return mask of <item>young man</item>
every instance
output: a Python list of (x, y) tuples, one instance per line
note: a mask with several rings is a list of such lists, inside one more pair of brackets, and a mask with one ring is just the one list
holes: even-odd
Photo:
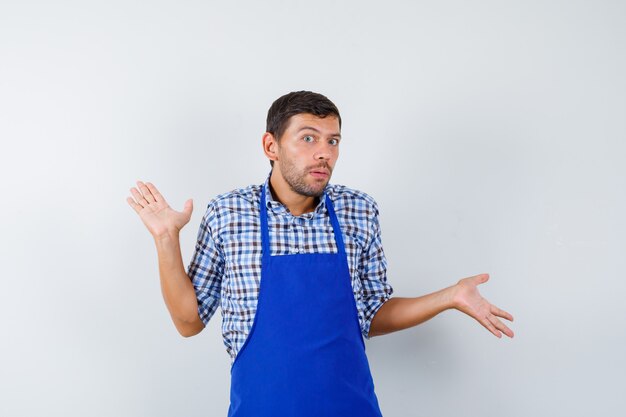
[(377, 204), (368, 194), (342, 186), (328, 184), (339, 154), (341, 119), (336, 105), (322, 95), (302, 90), (282, 96), (274, 102), (268, 112), (266, 133), (262, 136), (263, 149), (273, 168), (264, 184), (253, 185), (218, 196), (210, 202), (201, 223), (195, 252), (187, 273), (183, 267), (178, 234), (192, 214), (192, 200), (187, 201), (182, 212), (172, 210), (154, 185), (138, 181), (127, 201), (139, 215), (156, 241), (163, 296), (174, 323), (182, 336), (193, 336), (201, 331), (220, 305), (223, 313), (222, 335), (232, 364), (229, 417), (268, 416), (381, 416), (362, 338), (385, 334), (417, 325), (448, 309), (454, 308), (472, 317), (498, 337), (514, 334), (498, 317), (513, 320), (512, 316), (481, 298), (476, 286), (488, 280), (487, 273), (462, 279), (457, 284), (428, 295), (415, 298), (391, 297), (392, 289), (386, 279), (386, 262), (381, 242)]

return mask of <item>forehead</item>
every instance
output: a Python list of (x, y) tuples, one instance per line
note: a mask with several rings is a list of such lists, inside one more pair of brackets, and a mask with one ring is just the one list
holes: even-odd
[(340, 133), (339, 120), (336, 116), (330, 115), (322, 118), (312, 114), (306, 113), (302, 113), (290, 117), (286, 130), (286, 132), (294, 133), (307, 127), (313, 128), (325, 134), (331, 135)]

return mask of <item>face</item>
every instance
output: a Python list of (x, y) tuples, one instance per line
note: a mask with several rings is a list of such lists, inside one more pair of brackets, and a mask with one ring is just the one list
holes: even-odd
[(277, 143), (277, 158), (275, 162), (274, 169), (278, 168), (284, 180), (294, 192), (305, 196), (314, 197), (321, 196), (331, 177), (339, 152), (339, 143), (341, 138), (338, 118), (330, 115), (322, 118), (309, 114), (299, 114), (291, 117), (287, 128)]

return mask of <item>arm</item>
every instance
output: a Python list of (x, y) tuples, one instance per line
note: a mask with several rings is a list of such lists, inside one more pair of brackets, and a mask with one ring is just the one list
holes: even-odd
[(135, 199), (128, 197), (127, 202), (138, 214), (154, 238), (158, 255), (161, 288), (164, 300), (175, 326), (180, 334), (187, 337), (198, 333), (205, 327), (198, 314), (198, 305), (193, 285), (183, 267), (179, 238), (179, 232), (189, 220), (193, 209), (192, 200), (187, 200), (183, 212), (176, 212), (169, 206), (163, 197), (152, 184), (137, 181), (141, 194), (135, 187), (130, 190)]
[(162, 294), (175, 327), (182, 336), (187, 337), (195, 335), (202, 331), (205, 326), (198, 314), (198, 304), (195, 291), (191, 281), (184, 269), (181, 253), (178, 234), (174, 236), (167, 235), (155, 239), (158, 254), (160, 279)]
[(463, 279), (455, 285), (424, 296), (413, 298), (403, 298), (395, 297), (390, 299), (381, 306), (372, 320), (370, 330), (370, 337), (385, 334), (415, 326), (428, 320), (447, 309), (456, 309), (475, 319), (482, 325), (496, 336), (501, 337), (502, 333), (513, 338), (513, 332), (497, 318), (501, 317), (513, 321), (513, 316), (491, 304), (478, 293), (477, 286), (489, 280), (489, 274), (481, 274)]

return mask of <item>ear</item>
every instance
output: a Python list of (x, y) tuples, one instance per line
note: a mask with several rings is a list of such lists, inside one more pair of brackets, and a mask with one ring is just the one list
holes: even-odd
[(263, 149), (265, 154), (269, 160), (274, 161), (278, 160), (278, 149), (279, 145), (276, 139), (272, 133), (266, 132), (262, 138)]

